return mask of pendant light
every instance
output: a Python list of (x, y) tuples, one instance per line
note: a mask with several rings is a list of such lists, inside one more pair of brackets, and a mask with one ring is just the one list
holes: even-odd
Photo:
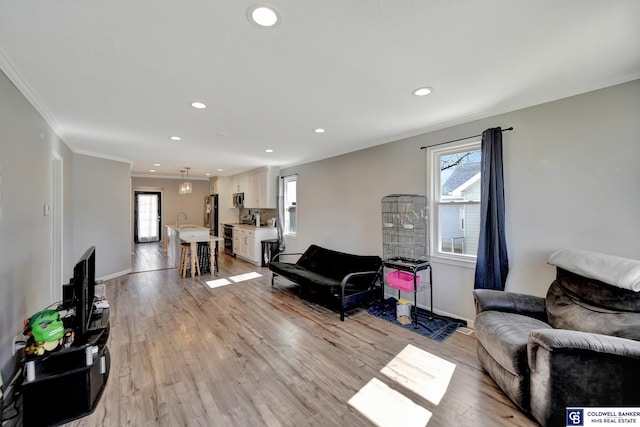
[(185, 194), (184, 189), (184, 174), (185, 170), (180, 170), (181, 174), (181, 181), (179, 185), (179, 195), (183, 195)]
[(181, 174), (181, 182), (179, 186), (179, 193), (180, 195), (191, 194), (192, 192), (192, 185), (190, 181), (189, 180), (189, 167), (185, 167), (187, 174), (187, 178), (188, 179), (184, 180), (184, 174), (185, 170), (180, 170)]
[(192, 192), (192, 185), (190, 181), (189, 180), (189, 171), (190, 167), (185, 167), (187, 175), (187, 177), (185, 181), (184, 178), (184, 174), (185, 170), (181, 170), (182, 176), (182, 180), (183, 180), (179, 187), (179, 193), (180, 195), (191, 194)]

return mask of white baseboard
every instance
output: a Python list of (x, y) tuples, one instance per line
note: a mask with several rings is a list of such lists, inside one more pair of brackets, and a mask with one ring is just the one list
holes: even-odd
[(461, 333), (465, 335), (472, 335), (474, 331), (473, 330), (473, 329), (466, 327), (458, 327), (456, 330), (456, 332)]
[(132, 272), (132, 268), (130, 268), (119, 272), (118, 272), (105, 276), (95, 279), (105, 281), (109, 280), (126, 275)]

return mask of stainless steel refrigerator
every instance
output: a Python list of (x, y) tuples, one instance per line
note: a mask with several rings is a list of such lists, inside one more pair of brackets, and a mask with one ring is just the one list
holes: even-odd
[(204, 204), (204, 225), (210, 229), (210, 234), (215, 236), (219, 236), (219, 207), (218, 194), (213, 194), (205, 197)]

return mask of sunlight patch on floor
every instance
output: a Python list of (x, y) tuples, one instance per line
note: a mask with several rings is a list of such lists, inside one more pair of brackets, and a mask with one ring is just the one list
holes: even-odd
[(238, 275), (227, 278), (223, 278), (207, 281), (204, 283), (210, 288), (215, 288), (227, 285), (234, 283), (237, 283), (257, 278), (262, 276), (260, 273), (254, 272), (247, 273)]
[(381, 370), (384, 375), (436, 405), (438, 405), (446, 392), (456, 365), (411, 345), (407, 345), (404, 349)]
[[(446, 392), (456, 366), (452, 363), (409, 344), (384, 367), (380, 372), (390, 380), (417, 394), (434, 405), (438, 405)], [(347, 402), (378, 427), (413, 426), (426, 426), (431, 417), (432, 413), (399, 392), (374, 377)]]
[(232, 283), (228, 280), (223, 278), (222, 279), (218, 279), (205, 282), (208, 287), (213, 289), (219, 287), (231, 284)]
[(356, 409), (374, 424), (379, 427), (424, 427), (428, 422), (432, 414), (426, 409), (416, 404), (411, 400), (402, 394), (391, 388), (376, 378), (373, 378), (348, 401), (349, 405)]
[(256, 272), (249, 272), (251, 273), (247, 273), (230, 277), (229, 279), (236, 283), (261, 277), (262, 277), (262, 275)]

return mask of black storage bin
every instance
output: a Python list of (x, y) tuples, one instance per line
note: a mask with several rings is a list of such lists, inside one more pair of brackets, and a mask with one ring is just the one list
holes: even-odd
[(260, 264), (264, 267), (268, 267), (272, 258), (279, 253), (279, 243), (278, 239), (267, 239), (261, 241), (262, 247), (262, 264)]

